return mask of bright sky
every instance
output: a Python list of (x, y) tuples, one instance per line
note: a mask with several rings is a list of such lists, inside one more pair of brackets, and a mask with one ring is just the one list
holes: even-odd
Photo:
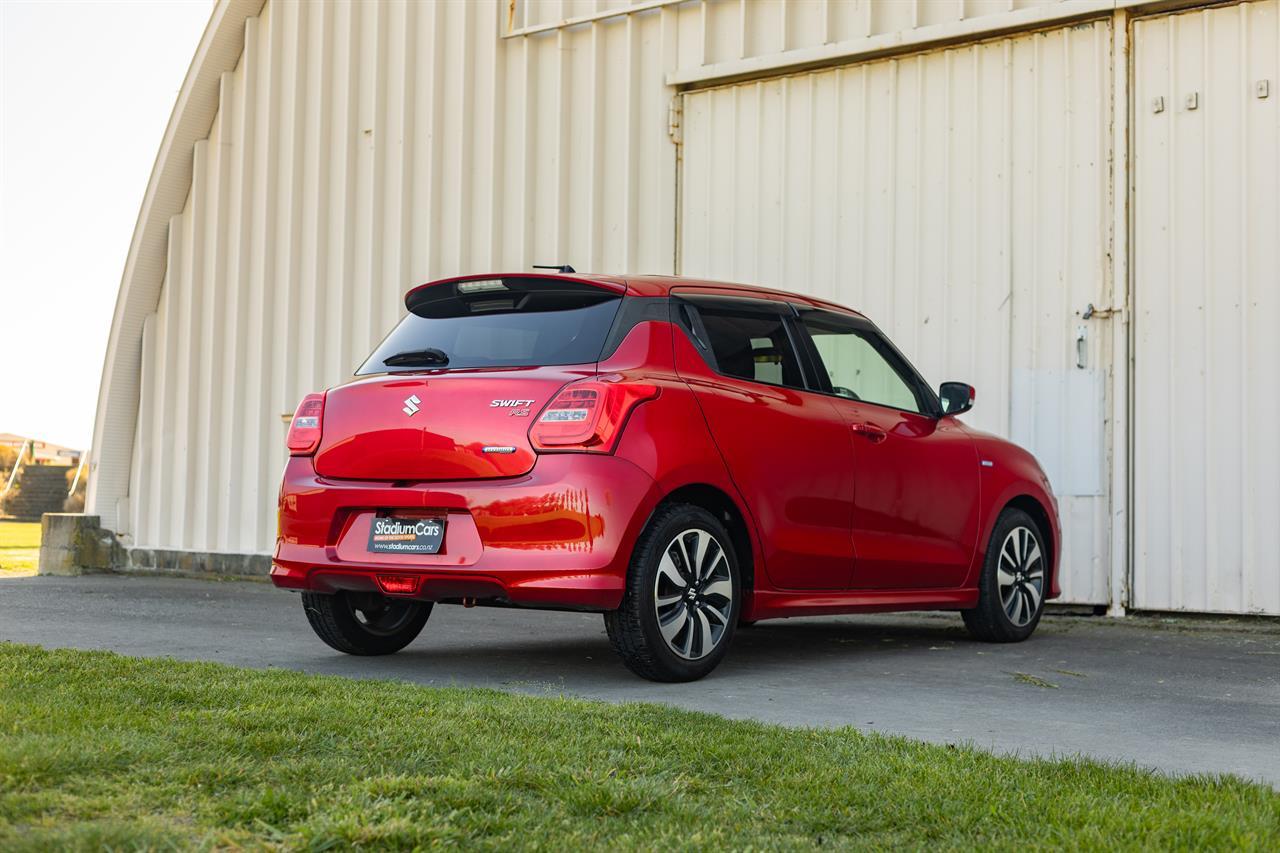
[(212, 0), (50, 2), (46, 0), (0, 0), (0, 430), (85, 449), (90, 444), (102, 364), (117, 292), (139, 208), (167, 121), (212, 7)]

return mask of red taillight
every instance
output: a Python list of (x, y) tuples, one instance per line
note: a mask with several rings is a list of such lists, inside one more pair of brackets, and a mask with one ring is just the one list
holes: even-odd
[(378, 574), (375, 579), (382, 592), (389, 594), (411, 595), (417, 593), (418, 579), (412, 576)]
[(313, 454), (319, 446), (323, 427), (324, 394), (309, 394), (300, 403), (291, 422), (287, 439), (287, 446), (292, 456), (305, 456)]
[(530, 430), (530, 440), (536, 450), (544, 452), (564, 451), (608, 453), (612, 451), (631, 412), (638, 404), (658, 396), (659, 390), (656, 386), (622, 381), (620, 377), (583, 380), (569, 384), (545, 407)]

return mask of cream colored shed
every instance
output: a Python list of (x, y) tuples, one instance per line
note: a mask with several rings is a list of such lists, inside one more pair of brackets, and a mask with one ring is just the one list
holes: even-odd
[(1275, 390), (1280, 357), (1280, 3), (1274, 0), (1217, 4), (1089, 0), (503, 0), (350, 3), (220, 0), (198, 49), (161, 147), (123, 275), (98, 405), (89, 505), (128, 545), (164, 551), (269, 553), (274, 539), (274, 494), (284, 458), (282, 418), (305, 393), (344, 380), (400, 314), (407, 287), (441, 275), (566, 261), (583, 271), (680, 273), (734, 279), (825, 296), (861, 309), (883, 326), (932, 381), (971, 380), (980, 392), (970, 423), (1016, 438), (1042, 458), (1062, 503), (1065, 601), (1124, 608), (1280, 614), (1280, 406)]

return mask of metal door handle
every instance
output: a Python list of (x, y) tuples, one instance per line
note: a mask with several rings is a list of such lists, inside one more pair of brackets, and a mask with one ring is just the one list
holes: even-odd
[(861, 423), (852, 424), (852, 429), (855, 433), (864, 437), (873, 443), (879, 443), (883, 441), (887, 438), (887, 433), (883, 430), (871, 424)]

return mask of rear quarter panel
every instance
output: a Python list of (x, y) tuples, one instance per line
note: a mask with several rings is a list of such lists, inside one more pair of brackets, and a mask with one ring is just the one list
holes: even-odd
[(661, 391), (657, 398), (642, 404), (633, 412), (615, 452), (654, 478), (657, 487), (652, 502), (638, 510), (628, 540), (633, 543), (659, 502), (676, 490), (689, 485), (712, 486), (728, 495), (747, 524), (757, 570), (755, 574), (757, 585), (765, 580), (758, 564), (761, 545), (758, 534), (709, 431), (701, 409), (688, 386), (675, 372), (673, 349), (684, 335), (669, 322), (644, 322), (634, 328), (612, 356), (600, 363), (600, 374), (615, 373), (636, 381), (656, 385)]

